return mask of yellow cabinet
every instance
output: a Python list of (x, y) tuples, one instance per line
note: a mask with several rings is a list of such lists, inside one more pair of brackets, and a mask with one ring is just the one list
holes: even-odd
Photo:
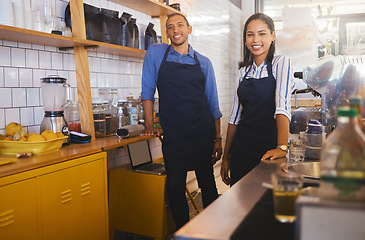
[(41, 213), (42, 215), (42, 231), (44, 239), (60, 240), (69, 239), (107, 239), (106, 224), (105, 219), (107, 218), (106, 205), (104, 173), (100, 170), (104, 167), (104, 161), (94, 161), (41, 176), (40, 179), (40, 188), (42, 203)]
[(166, 175), (157, 175), (140, 173), (134, 172), (124, 168), (114, 168), (109, 171), (109, 196), (110, 236), (113, 240), (114, 231), (119, 230), (152, 237), (156, 239), (164, 240), (168, 233), (171, 233), (175, 228), (167, 201), (167, 196), (165, 192)]
[(36, 186), (35, 179), (34, 178), (26, 180), (0, 187), (0, 239), (4, 240), (25, 239), (29, 240), (38, 239), (37, 222)]
[(36, 239), (52, 240), (63, 239), (80, 239), (97, 240), (109, 238), (108, 223), (107, 180), (106, 152), (102, 152), (74, 159), (0, 178), (0, 240), (6, 240), (25, 239), (29, 240)]

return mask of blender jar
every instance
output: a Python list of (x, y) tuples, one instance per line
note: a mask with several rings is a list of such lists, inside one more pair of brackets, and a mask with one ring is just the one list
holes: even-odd
[(72, 101), (68, 100), (70, 99), (70, 87), (71, 86), (66, 83), (66, 78), (61, 77), (54, 75), (50, 75), (49, 77), (41, 78), (41, 86), (42, 96), (44, 111), (63, 111), (66, 106)]

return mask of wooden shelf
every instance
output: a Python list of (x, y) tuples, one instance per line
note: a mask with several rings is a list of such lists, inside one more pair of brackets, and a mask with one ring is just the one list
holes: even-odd
[(130, 57), (143, 58), (145, 54), (146, 50), (137, 49), (106, 43), (95, 41), (80, 39), (64, 36), (52, 34), (20, 28), (9, 26), (4, 25), (0, 25), (0, 39), (4, 40), (43, 45), (61, 48), (71, 48), (77, 46), (99, 46), (96, 48), (90, 48), (89, 51), (95, 51), (110, 54), (126, 56)]
[(0, 25), (0, 39), (4, 40), (20, 42), (27, 43), (57, 47), (66, 47), (83, 46), (87, 45), (80, 39), (77, 39), (70, 37), (59, 35), (42, 32), (36, 31), (20, 28), (4, 25)]
[(154, 0), (109, 0), (107, 1), (113, 2), (122, 6), (124, 6), (143, 13), (153, 17), (159, 17), (162, 15), (169, 15), (173, 13), (178, 13), (183, 14), (183, 13), (158, 1)]

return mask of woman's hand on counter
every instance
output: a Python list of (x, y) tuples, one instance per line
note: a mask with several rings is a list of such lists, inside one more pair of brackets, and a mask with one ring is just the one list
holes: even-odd
[(262, 161), (268, 159), (272, 160), (284, 157), (286, 156), (287, 152), (279, 148), (275, 148), (275, 149), (268, 150), (263, 156), (261, 160)]

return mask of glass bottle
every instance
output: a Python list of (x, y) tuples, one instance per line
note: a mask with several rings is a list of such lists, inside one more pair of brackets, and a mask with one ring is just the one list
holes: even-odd
[(351, 97), (349, 101), (350, 103), (350, 108), (352, 108), (357, 109), (358, 113), (358, 123), (361, 130), (364, 131), (364, 129), (362, 121), (363, 109), (362, 104), (362, 100), (360, 96), (353, 96), (355, 97)]
[(123, 126), (129, 125), (130, 124), (129, 115), (129, 111), (128, 104), (127, 100), (119, 100), (118, 103), (117, 111), (118, 113), (118, 128), (120, 128)]
[(359, 127), (357, 120), (358, 120), (358, 113), (356, 109), (344, 108), (339, 108), (338, 111), (337, 127), (328, 137), (321, 152), (320, 161), (321, 168), (320, 187), (320, 195), (322, 198), (326, 198), (342, 200), (348, 200), (352, 201), (356, 200), (365, 201), (365, 136)]

